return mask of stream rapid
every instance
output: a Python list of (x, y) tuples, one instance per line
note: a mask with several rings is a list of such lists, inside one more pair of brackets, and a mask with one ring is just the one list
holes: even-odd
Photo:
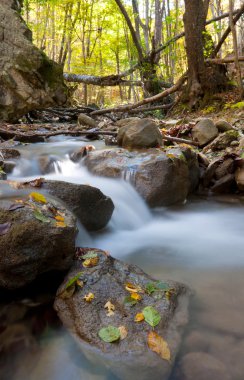
[[(76, 164), (69, 160), (68, 154), (86, 143), (76, 139), (64, 140), (60, 138), (48, 143), (32, 144), (20, 148), (22, 158), (17, 161), (17, 166), (8, 178), (21, 181), (39, 177), (95, 186), (113, 199), (115, 210), (109, 225), (102, 232), (89, 233), (80, 225), (77, 241), (77, 246), (97, 247), (110, 252), (114, 257), (139, 266), (146, 272), (156, 278), (164, 280), (169, 279), (185, 283), (192, 289), (193, 295), (191, 300), (189, 324), (183, 338), (182, 346), (175, 365), (176, 370), (183, 356), (191, 352), (207, 353), (224, 364), (231, 380), (243, 380), (244, 376), (244, 251), (244, 206), (237, 198), (231, 197), (217, 199), (194, 197), (183, 204), (172, 207), (150, 210), (145, 203), (129, 183), (125, 181), (92, 176), (81, 163)], [(94, 368), (81, 354), (67, 332), (60, 327), (54, 331), (50, 330), (38, 336), (42, 349), (37, 353), (28, 351), (23, 355), (14, 355), (11, 360), (11, 376), (7, 380), (77, 380), (116, 380), (107, 368)], [(42, 155), (51, 155), (56, 159), (53, 172), (45, 176), (41, 175), (38, 166), (38, 157)], [(101, 140), (93, 143), (97, 149), (105, 148)], [(176, 379), (174, 370), (170, 380)], [(0, 196), (6, 195), (2, 189)]]

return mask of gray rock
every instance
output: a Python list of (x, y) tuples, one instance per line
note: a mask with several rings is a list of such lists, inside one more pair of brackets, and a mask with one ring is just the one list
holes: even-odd
[(239, 132), (234, 130), (231, 130), (219, 135), (218, 137), (207, 146), (204, 149), (215, 151), (221, 150), (225, 149), (229, 147), (233, 141), (236, 141), (239, 137)]
[(78, 122), (79, 126), (88, 126), (94, 128), (98, 127), (97, 126), (97, 122), (93, 119), (85, 114), (81, 114), (83, 113), (79, 114), (78, 118)]
[(57, 162), (57, 157), (48, 155), (38, 156), (38, 163), (41, 174), (48, 174), (54, 172), (54, 163)]
[[(157, 299), (145, 293), (141, 293), (142, 299), (132, 307), (124, 302), (126, 296), (131, 294), (124, 288), (127, 281), (145, 289), (146, 284), (155, 280), (147, 275), (139, 268), (116, 260), (102, 251), (96, 250), (100, 261), (97, 266), (90, 268), (83, 268), (81, 261), (77, 260), (58, 291), (54, 306), (65, 327), (72, 333), (84, 354), (95, 365), (102, 363), (109, 368), (120, 380), (147, 380), (151, 378), (157, 380), (168, 379), (180, 344), (182, 331), (187, 321), (187, 313), (188, 295), (184, 285), (173, 282), (166, 282), (170, 288), (175, 288), (169, 302), (164, 293), (161, 293), (162, 297)], [(134, 322), (135, 315), (143, 310), (147, 306), (153, 306), (160, 314), (161, 320), (154, 330), (167, 341), (171, 352), (171, 361), (167, 362), (148, 348), (147, 335), (152, 329), (145, 321), (138, 323)], [(106, 343), (100, 339), (98, 333), (100, 329), (109, 325), (117, 327), (124, 326), (128, 333), (125, 339), (112, 343)], [(84, 283), (83, 289), (79, 287), (70, 298), (64, 298), (62, 294), (68, 280), (82, 271), (81, 279)], [(108, 316), (104, 306), (109, 300), (115, 307), (113, 316)], [(85, 302), (83, 298), (90, 292), (94, 294), (93, 302)], [(81, 252), (89, 252), (89, 248)]]
[(178, 375), (177, 379), (180, 380), (231, 380), (231, 378), (226, 367), (224, 363), (218, 360), (213, 356), (203, 352), (193, 352), (184, 356), (181, 361), (180, 368), (180, 372)]
[(14, 169), (16, 165), (16, 162), (7, 160), (8, 161), (4, 161), (4, 165), (3, 166), (4, 170), (7, 174), (12, 173), (12, 172)]
[(201, 119), (192, 129), (192, 136), (194, 140), (198, 142), (200, 147), (204, 146), (213, 140), (218, 134), (218, 130), (211, 119)]
[(114, 205), (111, 199), (103, 194), (99, 189), (88, 185), (81, 185), (69, 183), (61, 181), (54, 181), (48, 180), (43, 183), (42, 189), (49, 191), (48, 193), (62, 200), (67, 206), (77, 217), (87, 230), (92, 231), (101, 229), (105, 227), (111, 218), (114, 209)]
[(162, 135), (161, 134), (156, 123), (150, 119), (140, 119), (138, 120), (130, 121), (129, 123), (119, 129), (118, 135), (117, 137), (118, 145), (123, 147), (132, 149), (135, 148), (143, 148), (158, 147), (163, 145)]
[(244, 165), (238, 168), (237, 169), (235, 173), (235, 180), (237, 184), (237, 186), (240, 191), (244, 191)]
[(151, 149), (144, 152), (129, 152), (128, 150), (116, 148), (118, 149), (89, 152), (91, 153), (85, 157), (84, 163), (91, 172), (97, 175), (116, 178), (122, 177), (128, 180), (151, 207), (164, 206), (184, 201), (191, 190), (196, 187), (199, 177), (199, 170), (196, 153), (188, 148), (176, 149), (171, 149), (165, 152), (159, 149)]
[(9, 159), (15, 159), (20, 157), (21, 155), (19, 151), (15, 149), (9, 148), (0, 148), (0, 158), (3, 158), (4, 160)]
[(31, 110), (33, 109), (44, 108), (56, 104), (64, 104), (67, 98), (66, 91), (66, 87), (63, 81), (63, 72), (62, 67), (50, 60), (45, 54), (32, 44), (31, 39), (31, 33), (19, 13), (14, 10), (11, 6), (12, 2), (8, 0), (1, 0), (0, 7), (0, 30), (4, 31), (0, 45), (0, 54), (1, 58), (0, 65), (0, 86), (1, 90), (0, 99), (0, 120), (14, 121)]
[(141, 119), (137, 117), (131, 117), (129, 118), (121, 119), (115, 122), (115, 126), (120, 127), (118, 128), (126, 126), (130, 124), (132, 122), (140, 121)]
[(224, 120), (218, 120), (215, 124), (216, 128), (217, 126), (218, 131), (222, 133), (222, 132), (226, 132), (227, 131), (232, 130), (234, 129), (231, 124)]
[(232, 192), (236, 189), (235, 182), (235, 178), (234, 174), (227, 174), (215, 182), (215, 184), (211, 187), (211, 191), (215, 193), (227, 193)]
[(225, 175), (234, 173), (234, 161), (232, 158), (228, 158), (226, 159), (220, 163), (215, 172), (215, 178), (218, 179), (219, 179), (225, 176)]
[[(0, 203), (0, 224), (10, 223), (10, 228), (4, 235), (0, 236), (0, 287), (7, 289), (17, 289), (33, 281), (40, 274), (53, 270), (66, 270), (71, 266), (75, 248), (76, 224), (73, 215), (59, 203), (52, 201), (53, 205), (64, 214), (66, 227), (57, 227), (54, 217), (48, 217), (49, 223), (38, 220), (34, 215), (34, 210), (27, 206), (10, 211), (9, 209), (13, 202), (3, 199)], [(36, 208), (41, 209), (41, 204), (34, 202)], [(42, 208), (44, 214), (48, 214)], [(51, 215), (49, 210), (48, 215)]]

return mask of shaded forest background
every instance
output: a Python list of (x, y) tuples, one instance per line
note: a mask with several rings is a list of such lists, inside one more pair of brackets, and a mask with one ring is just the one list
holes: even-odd
[[(68, 73), (98, 76), (103, 76), (122, 73), (137, 64), (140, 54), (125, 18), (114, 0), (60, 0), (24, 0), (23, 16), (33, 33), (34, 43), (47, 54), (50, 58), (64, 66), (64, 72)], [(160, 53), (154, 57), (154, 65), (157, 76), (165, 87), (176, 82), (187, 69), (187, 61), (184, 37), (178, 38), (184, 30), (183, 16), (185, 11), (184, 0), (129, 0), (123, 2), (132, 24), (143, 55), (144, 56), (157, 49), (163, 47)], [(140, 83), (142, 73), (138, 70), (131, 73), (126, 83), (111, 87), (100, 87), (84, 84), (78, 86), (75, 96), (79, 103), (87, 104), (95, 103), (102, 107), (119, 103), (135, 102), (141, 99), (144, 90)], [(207, 26), (204, 37), (204, 53), (205, 59), (211, 57), (212, 50), (219, 42), (223, 33), (229, 25), (229, 17), (211, 23)], [(220, 16), (229, 11), (229, 1), (221, 0), (211, 0), (209, 6), (207, 20)], [(244, 56), (244, 19), (243, 14), (236, 26), (239, 56)], [(217, 57), (229, 57), (233, 55), (233, 41), (231, 33), (223, 44)], [(229, 77), (234, 80), (235, 70), (234, 64), (229, 67)], [(235, 0), (233, 4), (234, 9), (239, 9), (243, 1)]]

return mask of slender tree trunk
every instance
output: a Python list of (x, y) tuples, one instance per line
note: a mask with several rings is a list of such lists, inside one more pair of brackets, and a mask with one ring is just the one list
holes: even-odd
[(232, 34), (233, 41), (233, 45), (235, 62), (236, 73), (238, 86), (240, 93), (240, 98), (241, 100), (244, 96), (244, 88), (242, 82), (241, 69), (240, 64), (238, 60), (238, 50), (237, 37), (235, 25), (233, 19), (233, 0), (229, 0), (229, 21)]

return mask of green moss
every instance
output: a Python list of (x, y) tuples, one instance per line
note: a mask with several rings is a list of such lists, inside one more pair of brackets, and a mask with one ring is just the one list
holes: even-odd
[(242, 101), (231, 105), (231, 108), (238, 109), (244, 108), (244, 101)]
[(202, 114), (207, 114), (212, 113), (216, 111), (216, 107), (214, 106), (211, 106), (204, 108), (202, 112), (204, 113)]
[(239, 132), (235, 130), (230, 130), (224, 133), (226, 134), (226, 135), (234, 139), (238, 139), (239, 135)]

